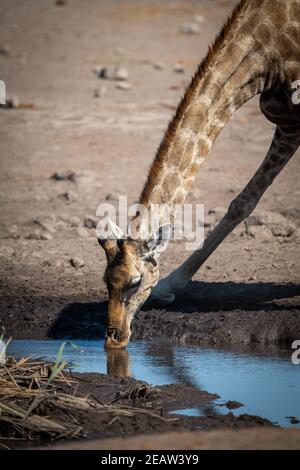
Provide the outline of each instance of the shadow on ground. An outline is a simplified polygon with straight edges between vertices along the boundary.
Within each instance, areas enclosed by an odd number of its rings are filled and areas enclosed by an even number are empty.
[[[166,307],[155,305],[150,301],[144,306],[143,311],[146,312],[153,309],[176,313],[208,313],[219,312],[219,313],[236,311],[240,313],[247,312],[259,312],[260,317],[262,311],[268,312],[289,311],[300,311],[300,306],[296,297],[300,295],[300,285],[292,284],[257,283],[250,284],[229,282],[223,283],[213,283],[193,281],[179,294],[174,302]],[[107,308],[107,301],[100,302],[76,302],[65,305],[58,313],[48,332],[48,336],[54,338],[62,338],[62,337],[91,339],[104,337]],[[145,322],[150,319],[141,312],[140,317],[143,317]]]
[[[96,339],[103,338],[105,333],[105,325],[107,309],[107,301],[101,302],[75,302],[65,305],[56,316],[48,331],[48,336],[52,338],[67,338]]]
[[[225,282],[209,282],[191,281],[184,290],[177,295],[175,301],[163,308],[168,311],[178,311],[184,313],[197,312],[201,313],[208,312],[230,311],[234,310],[247,311],[293,310],[300,309],[300,284],[253,283],[249,284],[245,283]],[[160,307],[150,299],[143,309],[147,310]],[[299,295],[298,305],[292,300]]]

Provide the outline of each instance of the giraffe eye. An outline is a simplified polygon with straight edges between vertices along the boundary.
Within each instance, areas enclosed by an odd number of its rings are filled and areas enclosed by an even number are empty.
[[[135,288],[139,286],[141,284],[142,276],[138,276],[132,279],[130,284],[130,288]]]

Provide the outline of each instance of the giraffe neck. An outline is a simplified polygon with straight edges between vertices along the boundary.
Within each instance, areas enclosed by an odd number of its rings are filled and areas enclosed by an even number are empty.
[[[140,198],[140,203],[149,210],[152,204],[166,204],[172,209],[175,205],[182,204],[193,183],[200,166],[208,153],[214,141],[235,111],[253,96],[265,90],[269,89],[278,77],[278,73],[274,64],[274,70],[270,69],[270,57],[266,56],[263,39],[265,32],[260,13],[253,10],[253,4],[263,5],[264,1],[258,2],[244,0],[237,8],[206,58],[197,71],[180,104],[159,148],[150,170],[146,184]]]

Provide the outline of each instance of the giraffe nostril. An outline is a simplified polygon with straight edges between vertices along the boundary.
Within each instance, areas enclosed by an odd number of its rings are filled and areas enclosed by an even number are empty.
[[[112,340],[119,341],[121,340],[121,335],[120,331],[116,328],[112,327],[108,327],[106,331],[107,338],[108,337],[112,339]]]
[[[116,330],[115,328],[109,328],[111,327],[107,328],[106,333],[107,337],[111,337],[109,338],[114,339],[115,334]]]

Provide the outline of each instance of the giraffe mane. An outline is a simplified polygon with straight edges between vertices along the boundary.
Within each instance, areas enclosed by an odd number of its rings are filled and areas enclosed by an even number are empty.
[[[242,0],[234,9],[231,15],[225,23],[221,31],[209,48],[207,55],[200,64],[197,69],[179,104],[173,117],[170,121],[155,156],[149,171],[148,176],[139,200],[140,204],[147,205],[151,194],[158,181],[161,169],[165,160],[169,146],[173,140],[177,129],[187,107],[191,102],[195,90],[200,80],[207,71],[214,57],[221,47],[228,33],[240,14],[248,0]]]

